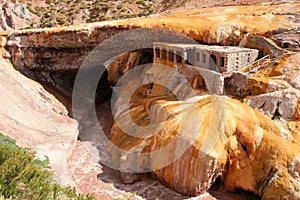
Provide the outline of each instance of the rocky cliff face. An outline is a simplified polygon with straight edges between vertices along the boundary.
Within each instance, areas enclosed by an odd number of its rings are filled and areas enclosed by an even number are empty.
[[[0,132],[16,140],[18,145],[25,147],[32,148],[40,159],[46,159],[46,155],[50,161],[50,165],[53,169],[55,173],[55,178],[61,183],[65,185],[73,183],[67,173],[66,166],[68,157],[70,156],[76,144],[78,133],[78,125],[76,121],[68,117],[68,112],[64,106],[52,95],[45,90],[40,84],[23,76],[22,74],[15,70],[8,60],[1,58],[0,61],[0,75],[2,79],[0,86],[0,99],[1,103],[0,110]]]
[[[30,23],[34,20],[38,18],[38,17],[29,11],[24,3],[25,2],[17,2],[1,1],[0,9],[0,30],[2,30],[7,31],[5,30],[21,29],[30,27]]]

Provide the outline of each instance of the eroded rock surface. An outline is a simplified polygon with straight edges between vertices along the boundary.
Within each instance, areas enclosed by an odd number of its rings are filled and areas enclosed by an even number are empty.
[[[146,89],[142,91],[144,96],[135,99],[131,108],[131,115],[138,122],[142,121],[142,126],[149,124],[149,115],[157,123],[162,122],[161,116],[171,116],[161,131],[157,135],[144,139],[133,139],[121,131],[115,124],[111,133],[112,141],[125,149],[132,147],[138,151],[150,152],[168,144],[174,135],[178,134],[178,126],[181,122],[179,104],[183,103],[187,111],[191,112],[187,117],[189,124],[182,123],[182,127],[192,132],[201,124],[195,140],[187,134],[181,139],[187,148],[182,159],[178,159],[173,163],[162,169],[153,172],[160,180],[181,193],[197,195],[208,190],[218,176],[221,176],[227,190],[238,188],[252,191],[265,198],[276,198],[280,194],[287,198],[299,198],[299,146],[299,134],[300,104],[295,101],[299,98],[299,65],[292,65],[300,60],[298,56],[292,56],[288,61],[294,68],[282,66],[282,59],[273,63],[267,62],[253,73],[253,79],[248,79],[245,74],[241,74],[239,84],[239,92],[243,98],[249,96],[248,103],[273,117],[279,113],[280,118],[289,121],[283,126],[249,107],[237,101],[221,97],[201,96],[189,102],[180,102],[171,97],[164,97],[147,99]],[[299,25],[298,20],[299,2],[290,2],[286,1],[269,5],[210,8],[177,13],[168,16],[86,24],[77,26],[47,29],[1,32],[1,52],[4,57],[10,59],[13,65],[24,73],[36,79],[41,79],[57,87],[57,83],[71,85],[76,72],[87,54],[101,42],[115,34],[135,28],[145,28],[162,27],[180,32],[206,44],[239,45],[243,46],[252,35],[271,37],[270,36],[297,29]],[[77,135],[76,123],[67,117],[65,109],[51,96],[38,86],[27,87],[28,83],[18,83],[25,78],[20,75],[13,81],[3,81],[1,112],[5,113],[1,130],[12,138],[18,138],[21,144],[48,152],[56,173],[63,174],[64,167],[55,165],[62,157],[62,164],[72,149]],[[138,191],[139,195],[149,198],[154,195],[167,199],[171,196],[181,199],[186,197],[164,187],[157,182],[153,182],[152,189],[143,191],[150,184],[144,182],[126,186],[120,182],[114,171],[108,176],[100,165],[88,159],[95,166],[87,165],[85,156],[89,154],[79,143],[77,150],[72,156],[74,162],[70,162],[69,171],[73,179],[83,192],[91,192],[95,190],[100,198],[112,198],[121,196],[125,190]],[[134,65],[138,65],[142,55],[133,53],[125,55],[116,63],[109,77],[112,85]],[[116,164],[128,169],[126,163],[119,160],[122,153],[112,147],[110,151]],[[211,136],[217,145],[210,152],[204,142],[206,136]],[[149,167],[154,167],[161,161],[151,158],[139,162]],[[220,105],[227,112],[215,112],[215,105]],[[102,174],[102,181],[100,184],[95,177],[98,173]],[[9,89],[8,84],[23,87],[18,89]],[[30,107],[24,111],[21,106],[16,108],[21,103]],[[51,141],[48,136],[56,141],[45,145],[44,141]],[[138,129],[135,134],[149,134]],[[4,78],[9,78],[7,71],[3,69]],[[72,72],[72,77],[63,78],[68,72]],[[103,150],[106,146],[99,142],[99,149]],[[128,58],[133,61],[129,64],[123,61]],[[173,155],[168,155],[166,160],[172,160]],[[227,122],[222,126],[216,127],[220,122]],[[113,188],[110,184],[117,184],[118,189]],[[89,126],[85,132],[94,131]],[[14,131],[10,131],[7,127],[13,127]],[[96,187],[102,187],[108,190],[102,190]],[[24,140],[24,135],[31,137]],[[76,157],[82,152],[84,156]],[[24,112],[33,109],[32,113]],[[160,189],[168,192],[163,194]],[[70,94],[71,90],[63,92]],[[24,98],[13,99],[20,96]],[[61,176],[64,181],[68,180]]]
[[[166,183],[173,189],[181,193],[189,195],[196,195],[206,192],[214,182],[217,177],[221,176],[227,190],[233,191],[237,188],[252,191],[266,199],[276,198],[280,194],[284,198],[299,199],[300,184],[296,174],[298,169],[295,164],[300,155],[300,147],[287,139],[292,137],[291,133],[262,114],[236,100],[220,96],[205,95],[184,101],[175,101],[167,97],[157,97],[142,99],[139,103],[131,105],[130,114],[140,128],[127,126],[128,130],[134,130],[135,138],[127,134],[115,123],[111,130],[112,142],[119,148],[109,145],[108,149],[115,164],[126,170],[136,166],[154,169],[153,173],[162,181]],[[145,127],[150,124],[151,119],[159,128],[155,135],[146,135],[154,132],[145,132]],[[154,152],[159,149],[171,146],[168,152],[166,148],[158,157],[153,156],[145,157],[143,153]],[[175,161],[161,169],[156,168],[167,158]],[[175,156],[175,152],[180,151],[181,147],[186,149],[178,160]],[[128,152],[122,150],[141,153],[138,157],[134,160]],[[116,119],[120,124],[120,118],[126,118],[126,113],[121,112]],[[162,123],[164,119],[160,112],[167,113],[166,121]],[[171,143],[176,137],[180,138],[177,142]],[[188,121],[189,126],[185,126],[184,120]],[[187,131],[182,135],[181,128]],[[184,115],[185,111],[189,114]]]
[[[252,66],[234,74],[229,82],[227,93],[244,98],[244,102],[261,111],[266,115],[273,119],[279,121],[295,134],[294,140],[299,144],[299,106],[300,92],[299,88],[300,82],[300,53],[295,53],[290,55],[285,55],[283,58],[275,60],[266,60],[261,62],[260,66]]]
[[[99,157],[103,156],[104,152],[106,152],[106,143],[101,138],[102,133],[99,132],[96,123],[100,124],[105,134],[108,134],[114,119],[111,115],[111,105],[109,100],[97,108],[100,111],[96,113],[99,122],[86,118],[84,123],[85,127],[81,130],[81,137],[85,139],[90,136],[91,140],[78,141],[73,153],[68,162],[68,172],[80,190],[86,193],[93,193],[99,199],[114,199],[123,197],[127,195],[127,193],[134,193],[136,194],[135,198],[138,199],[157,200],[155,199],[168,200],[172,199],[177,200],[199,200],[222,199],[226,200],[239,199],[259,199],[258,197],[250,193],[242,192],[241,191],[233,193],[218,189],[219,185],[216,185],[216,188],[212,188],[208,192],[195,197],[191,197],[183,195],[165,186],[158,181],[154,179],[148,174],[138,174],[140,181],[129,184],[125,184],[121,180],[120,171],[111,168],[113,165],[108,165],[99,161]],[[95,141],[95,139],[98,140],[93,143],[99,151],[95,152],[91,153],[90,145],[91,141]]]
[[[284,48],[287,48],[291,50],[298,51],[300,50],[300,32],[292,31],[294,32],[284,33],[278,34],[273,36],[272,39],[276,41],[277,44]],[[300,22],[300,17],[298,16],[294,18],[294,21],[296,21]]]
[[[15,3],[4,1],[3,3],[1,0],[0,21],[0,30],[5,30],[3,31],[15,29],[20,29],[24,28],[29,27],[30,21],[36,18],[38,18],[28,10],[26,5],[22,3]]]
[[[20,146],[32,148],[36,151],[39,158],[44,159],[46,155],[50,160],[50,164],[54,171],[56,179],[61,183],[65,185],[73,183],[67,174],[66,169],[67,159],[71,154],[76,144],[78,133],[77,122],[69,117],[66,109],[54,96],[49,93],[38,83],[23,76],[20,72],[16,71],[10,63],[1,57],[0,62],[0,74],[1,78],[0,87],[0,122],[0,132],[16,140]]]

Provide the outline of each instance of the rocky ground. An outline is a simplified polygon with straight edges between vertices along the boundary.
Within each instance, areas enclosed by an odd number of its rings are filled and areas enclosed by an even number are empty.
[[[1,30],[32,28],[41,28],[72,25],[118,19],[125,19],[139,17],[146,17],[153,14],[162,15],[168,14],[176,11],[219,6],[242,5],[258,4],[265,2],[271,2],[271,0],[249,0],[245,1],[239,0],[203,0],[199,1],[191,0],[124,0],[111,1],[81,0],[42,0],[10,1],[2,0],[0,6],[1,6],[0,19]]]

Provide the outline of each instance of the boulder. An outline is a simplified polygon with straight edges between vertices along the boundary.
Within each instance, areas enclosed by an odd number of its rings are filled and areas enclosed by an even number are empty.
[[[260,109],[268,116],[273,119],[282,119],[286,121],[289,121],[293,119],[298,103],[298,101],[300,97],[300,91],[295,89],[290,88],[282,91],[272,92],[255,96],[246,98],[246,103],[255,108]]]

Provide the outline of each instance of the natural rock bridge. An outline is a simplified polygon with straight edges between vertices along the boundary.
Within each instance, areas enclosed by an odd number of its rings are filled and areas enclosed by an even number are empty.
[[[199,134],[197,146],[191,146],[184,159],[180,159],[171,166],[154,172],[159,179],[169,184],[171,188],[184,194],[195,195],[206,191],[218,175],[216,172],[209,180],[209,184],[203,183],[198,177],[205,179],[203,169],[212,169],[223,174],[221,177],[226,189],[232,191],[237,188],[251,191],[264,198],[278,198],[278,191],[290,199],[299,197],[299,123],[299,56],[295,55],[274,63],[263,77],[260,72],[254,73],[252,79],[245,79],[245,91],[251,91],[253,96],[248,99],[248,103],[264,112],[274,113],[274,117],[288,120],[275,122],[260,112],[237,100],[220,96],[214,97],[208,94],[197,99],[198,105],[193,102],[184,102],[191,113],[189,122],[195,124],[199,110],[203,115],[201,123],[203,130]],[[101,96],[106,92],[110,95],[110,84],[114,85],[122,75],[137,65],[152,62],[153,55],[151,35],[164,41],[174,42],[171,37],[167,40],[155,32],[144,32],[144,37],[138,42],[135,34],[118,40],[107,40],[117,34],[128,30],[140,28],[163,27],[168,34],[172,30],[182,33],[203,44],[236,45],[242,40],[247,42],[252,35],[256,35],[269,37],[298,26],[296,16],[289,12],[291,7],[300,4],[286,2],[274,5],[248,6],[246,12],[242,6],[237,8],[225,7],[211,10],[207,9],[204,14],[198,11],[190,11],[185,14],[147,19],[124,20],[117,22],[106,22],[54,29],[1,32],[1,54],[12,62],[15,68],[46,85],[51,85],[56,89],[53,93],[57,95],[59,90],[65,96],[71,96],[73,83],[79,68],[86,57],[101,42],[105,50],[101,56],[103,60],[99,60],[99,53],[92,54],[90,67],[98,66],[105,60],[121,54],[106,76],[104,83],[99,83]],[[41,138],[48,134],[48,124],[58,121],[63,122],[60,117],[68,115],[61,104],[58,108],[49,106],[49,99],[53,99],[51,105],[58,101],[51,95],[43,90],[28,86],[28,81],[22,81],[25,77],[18,73],[11,83],[8,71],[12,67],[2,64],[2,91],[4,104],[0,107],[1,113],[5,113],[1,131],[19,140],[35,141],[41,151],[52,152],[55,163],[61,163],[65,166],[68,155],[74,147],[77,136],[76,122],[72,120],[72,129],[64,132],[59,128],[50,133],[56,136],[54,142],[48,147]],[[146,151],[160,146],[166,136],[173,136],[176,132],[180,117],[179,100],[161,96],[161,99],[141,98],[144,103],[135,102],[135,106],[141,113],[133,111],[132,117],[147,123],[151,105],[164,108],[175,116],[168,121],[169,125],[163,128],[161,133],[147,140],[147,143],[137,141]],[[216,116],[220,119],[223,115],[214,115],[211,111],[214,105],[227,106],[225,118],[227,126],[219,126],[227,143],[216,147],[211,153],[213,162],[202,162],[198,158],[203,134],[208,135],[206,126]],[[114,178],[113,184],[106,184],[104,194],[97,175],[107,169],[101,166],[97,168],[93,174],[86,175],[85,165],[91,162],[84,162],[84,165],[73,166],[79,168],[80,173],[73,173],[77,186],[85,192],[96,192],[100,199],[109,196],[120,195],[120,191],[116,192],[116,183]],[[190,198],[163,188],[164,192],[159,191],[162,186],[155,185],[150,189],[146,183],[137,189],[136,185],[126,186],[122,185],[120,190],[133,191],[146,198],[173,199]],[[132,140],[114,124],[113,128],[107,124],[107,131],[112,130],[110,135],[114,142],[129,148]],[[58,145],[57,141],[67,132],[70,137],[70,146],[59,143],[68,153],[61,153],[59,157],[52,146]],[[16,126],[16,121],[21,124],[17,136],[6,128]],[[34,138],[35,134],[25,134],[23,126],[38,133],[42,136]],[[23,110],[24,104],[32,105],[33,112],[29,114]],[[90,134],[95,123],[90,123],[85,132]],[[183,37],[180,42],[176,36],[176,42],[188,43],[191,39]],[[118,162],[119,156],[117,151],[112,150],[111,154]],[[64,168],[56,165],[56,174],[60,175]],[[71,157],[82,160],[77,150]],[[145,45],[141,52],[129,52],[141,48],[140,43]],[[100,110],[103,120],[107,117],[105,112]],[[68,99],[63,103],[68,106],[72,100]],[[205,78],[204,71],[196,75]],[[5,119],[10,119],[13,125],[9,125]],[[7,112],[11,107],[17,112]],[[53,120],[53,110],[58,120]],[[125,43],[129,43],[129,51],[125,47]],[[102,177],[103,182],[111,179]],[[36,105],[36,99],[43,103]],[[39,124],[43,124],[44,129],[40,129]],[[87,181],[83,184],[82,177]],[[34,118],[30,116],[37,112]],[[166,130],[171,134],[164,134]],[[20,120],[14,115],[18,114]],[[144,188],[148,189],[146,195]],[[208,88],[214,88],[208,84]],[[282,89],[284,91],[273,92]],[[212,129],[212,133],[218,133]],[[201,191],[197,189],[201,185]],[[3,59],[3,63],[8,61]]]

